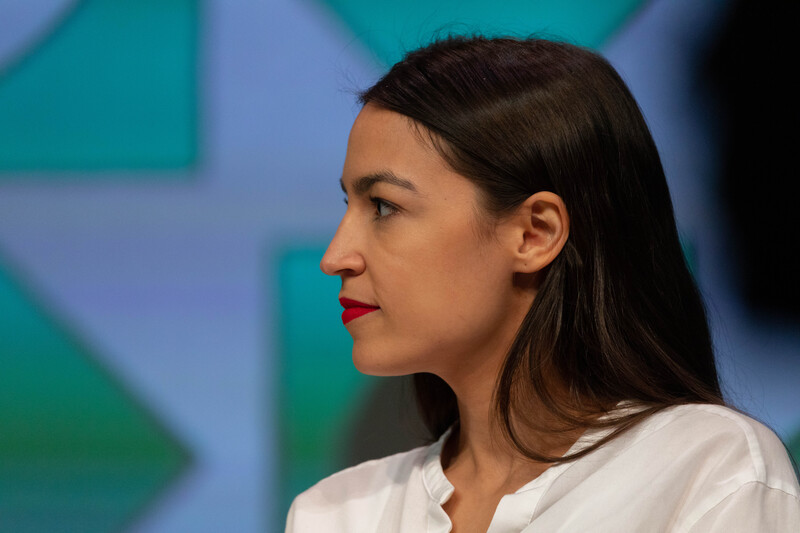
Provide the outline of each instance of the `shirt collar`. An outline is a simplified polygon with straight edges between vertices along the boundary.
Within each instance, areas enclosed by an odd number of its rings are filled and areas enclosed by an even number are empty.
[[[437,441],[428,448],[422,468],[423,483],[430,498],[440,505],[444,504],[453,493],[454,487],[444,473],[441,458],[443,447],[452,433],[455,426],[450,426]],[[531,490],[551,481],[569,467],[571,463],[561,463],[550,467],[537,477],[518,489],[515,493],[520,493]],[[604,436],[610,430],[588,430],[572,445],[565,455],[577,452],[589,446]]]
[[[454,491],[454,487],[445,476],[441,461],[441,454],[443,447],[453,430],[453,426],[450,426],[436,442],[429,447],[423,464],[422,473],[423,482],[430,498],[440,505],[444,504]]]

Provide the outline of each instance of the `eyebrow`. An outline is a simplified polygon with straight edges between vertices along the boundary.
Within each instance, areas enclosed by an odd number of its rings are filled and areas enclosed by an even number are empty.
[[[362,195],[372,188],[376,183],[385,183],[391,185],[397,186],[418,194],[418,190],[412,182],[407,179],[398,176],[392,172],[387,170],[383,170],[360,177],[354,180],[352,187],[354,195]],[[344,193],[348,194],[343,181],[340,177],[340,185]]]

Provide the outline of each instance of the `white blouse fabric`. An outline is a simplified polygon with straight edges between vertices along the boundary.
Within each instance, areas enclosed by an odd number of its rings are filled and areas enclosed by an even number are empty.
[[[787,452],[775,434],[763,425],[726,407],[692,404],[665,409],[589,455],[572,462],[553,466],[512,494],[502,497],[487,533],[579,532],[608,533],[645,532],[800,533],[800,488]],[[294,499],[285,528],[287,533],[447,533],[452,525],[442,507],[454,490],[443,471],[439,458],[447,433],[435,444],[355,466],[326,478]],[[569,451],[576,451],[598,437],[583,435]]]

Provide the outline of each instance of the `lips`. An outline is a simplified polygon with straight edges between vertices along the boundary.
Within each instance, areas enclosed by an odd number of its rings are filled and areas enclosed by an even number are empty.
[[[341,305],[345,308],[342,314],[342,320],[345,325],[351,321],[373,311],[380,309],[380,307],[371,305],[347,298],[340,298],[339,300]]]

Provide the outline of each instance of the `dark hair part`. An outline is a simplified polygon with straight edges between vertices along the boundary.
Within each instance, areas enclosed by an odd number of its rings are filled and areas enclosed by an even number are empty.
[[[409,53],[372,87],[361,94],[361,103],[375,105],[407,116],[420,126],[449,165],[480,188],[484,210],[498,221],[537,191],[550,191],[562,197],[570,216],[570,233],[564,249],[540,277],[538,293],[508,353],[495,390],[495,408],[506,438],[530,459],[549,462],[570,460],[583,456],[658,410],[681,403],[723,403],[704,307],[681,250],[668,188],[657,149],[637,104],[617,72],[599,55],[574,45],[538,39],[450,37]],[[591,447],[562,458],[546,455],[519,436],[518,421],[536,427],[541,417],[531,414],[531,406],[541,406],[556,424],[538,425],[537,430],[567,431],[588,427],[611,427],[611,433]],[[427,427],[436,438],[459,419],[455,396],[444,380],[429,374],[415,375],[418,404]],[[636,409],[614,411],[615,416],[602,416],[624,400]]]

